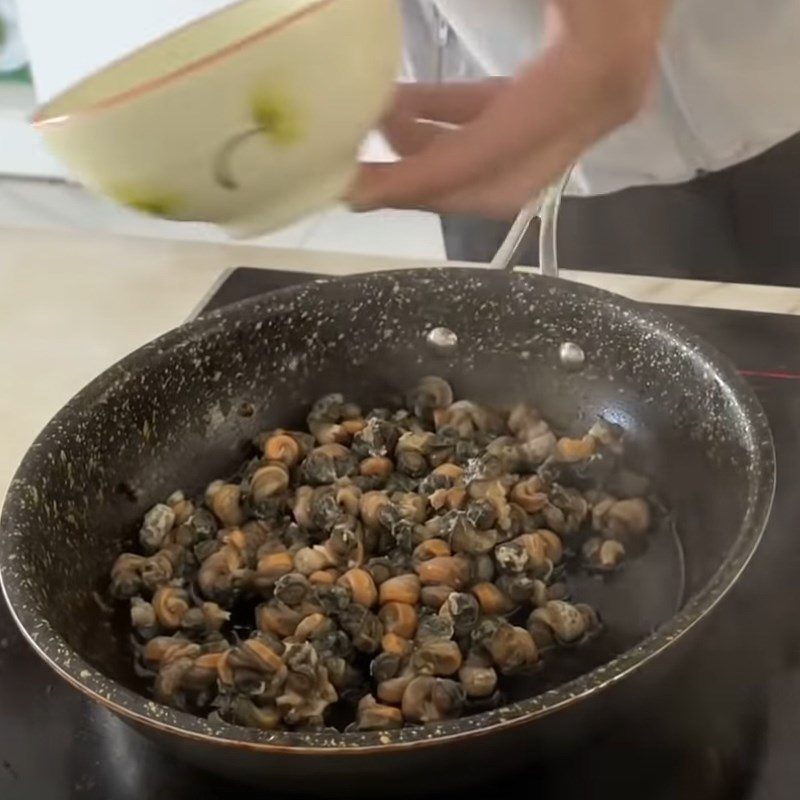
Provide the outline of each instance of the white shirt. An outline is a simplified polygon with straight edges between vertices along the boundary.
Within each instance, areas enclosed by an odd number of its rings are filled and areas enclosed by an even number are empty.
[[[703,171],[716,171],[747,159],[800,132],[800,0],[675,0],[666,31],[659,48],[657,85],[650,101],[637,118],[596,145],[582,160],[572,185],[573,192],[599,194],[631,186],[685,181]],[[404,0],[409,39],[408,66],[413,75],[426,80],[512,74],[522,63],[534,56],[541,42],[543,1],[531,0]]]

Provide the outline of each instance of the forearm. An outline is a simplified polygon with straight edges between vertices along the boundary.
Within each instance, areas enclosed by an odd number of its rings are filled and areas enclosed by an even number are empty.
[[[670,0],[550,0],[547,12],[547,36],[544,51],[509,81],[464,85],[460,87],[434,86],[403,92],[387,120],[390,136],[404,159],[397,165],[376,165],[364,170],[352,194],[355,207],[368,208],[386,204],[404,207],[421,207],[441,211],[466,211],[506,216],[532,197],[597,140],[632,117],[641,107],[651,81],[663,19]],[[446,124],[450,128],[414,125],[420,117]]]
[[[644,102],[652,73],[652,63],[630,64],[577,57],[573,42],[563,41],[554,44],[517,75],[508,89],[495,99],[493,108],[470,127],[469,135],[475,137],[475,144],[484,139],[505,154],[504,166],[480,159],[464,170],[465,190],[436,192],[431,204],[442,212],[461,212],[470,208],[476,193],[482,194],[482,214],[501,218],[508,215],[510,197],[514,206],[519,207],[543,187],[553,182],[591,146],[635,115]]]
[[[556,151],[571,160],[596,141],[634,116],[643,104],[652,78],[665,0],[561,0],[553,3],[546,47],[536,59],[522,69],[474,122],[462,132],[466,140],[492,141],[494,148],[510,158],[525,159]],[[495,173],[495,165],[478,162],[472,166],[470,178],[479,179]],[[639,12],[627,14],[628,26],[619,27],[614,18],[625,11],[632,2],[638,4]],[[604,5],[604,12],[594,10]]]

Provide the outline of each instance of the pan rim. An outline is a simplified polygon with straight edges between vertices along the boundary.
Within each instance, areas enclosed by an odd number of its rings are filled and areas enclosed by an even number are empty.
[[[13,532],[18,526],[20,495],[37,448],[77,405],[96,400],[124,374],[145,369],[140,362],[143,356],[163,354],[197,336],[205,336],[242,313],[251,312],[268,298],[272,308],[268,313],[281,313],[280,298],[291,299],[300,287],[290,287],[239,302],[200,317],[169,332],[121,360],[86,386],[49,422],[25,456],[9,488],[0,524],[0,585],[18,627],[39,656],[66,681],[90,698],[128,721],[164,733],[219,746],[290,755],[355,755],[440,745],[530,723],[602,691],[630,676],[682,638],[721,601],[745,569],[763,536],[775,489],[775,451],[768,420],[751,386],[736,371],[731,362],[699,336],[655,310],[609,292],[573,283],[568,290],[602,301],[668,332],[677,344],[701,355],[714,376],[733,394],[752,431],[751,462],[758,476],[750,479],[750,504],[733,542],[711,579],[650,636],[609,662],[547,692],[497,709],[444,723],[381,733],[326,733],[260,732],[228,725],[214,725],[201,718],[163,706],[118,684],[85,661],[36,611],[36,601],[30,588],[16,578],[7,566],[15,556]],[[461,280],[465,274],[484,282],[535,281],[544,288],[563,292],[566,281],[528,275],[492,272],[480,267],[452,267],[379,272],[313,281],[319,288],[331,282],[356,284],[368,281]]]

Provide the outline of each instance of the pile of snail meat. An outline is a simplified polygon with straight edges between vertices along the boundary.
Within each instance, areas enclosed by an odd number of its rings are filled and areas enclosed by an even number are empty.
[[[549,652],[582,644],[604,632],[597,612],[569,595],[563,577],[566,562],[596,573],[612,573],[645,548],[653,517],[645,481],[622,467],[622,430],[600,418],[581,438],[559,437],[531,405],[496,408],[454,398],[450,385],[430,376],[407,393],[404,408],[363,410],[340,395],[322,397],[308,414],[307,431],[273,430],[258,437],[256,454],[233,479],[214,481],[199,498],[176,491],[145,514],[135,552],[119,555],[110,572],[110,594],[129,606],[135,666],[157,701],[223,722],[266,730],[342,729],[374,731],[447,720],[504,703],[503,684],[512,675],[547,668]]]

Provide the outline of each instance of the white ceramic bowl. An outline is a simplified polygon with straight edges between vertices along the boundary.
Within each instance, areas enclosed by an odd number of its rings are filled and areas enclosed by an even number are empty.
[[[37,110],[33,120],[51,150],[90,188],[132,208],[164,218],[214,222],[242,237],[270,231],[339,200],[355,175],[358,147],[389,101],[399,65],[401,26],[395,0],[242,0],[143,48],[91,76]]]

